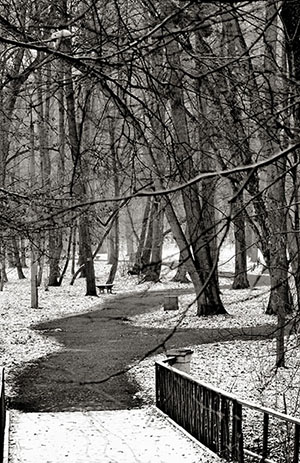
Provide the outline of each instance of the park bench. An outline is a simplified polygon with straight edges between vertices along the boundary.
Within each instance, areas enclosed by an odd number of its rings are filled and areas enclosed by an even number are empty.
[[[101,293],[105,293],[105,291],[106,289],[106,292],[112,294],[112,289],[114,285],[115,284],[99,284],[95,286],[99,289],[100,294]]]

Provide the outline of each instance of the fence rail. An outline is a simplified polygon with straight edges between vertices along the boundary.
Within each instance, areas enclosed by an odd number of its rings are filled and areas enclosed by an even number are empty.
[[[6,416],[5,396],[4,383],[4,370],[2,367],[0,370],[0,395],[1,393],[0,400],[0,463],[4,462],[3,461],[4,451],[4,436],[5,432]]]
[[[188,374],[171,367],[168,363],[172,363],[172,357],[165,361],[156,362],[156,406],[199,441],[221,457],[236,462],[243,463],[247,457],[262,463],[275,463],[280,462],[299,463],[299,446],[300,420],[268,408],[238,398],[234,395],[195,379]],[[260,420],[255,422],[254,430],[260,435],[254,437],[259,444],[257,448],[248,442],[245,444],[244,439],[243,426],[246,422],[245,417],[251,412],[260,415]],[[280,434],[283,429],[285,433],[283,438]],[[248,415],[248,425],[252,424]],[[271,433],[271,423],[274,428]],[[274,431],[277,436],[274,440]]]

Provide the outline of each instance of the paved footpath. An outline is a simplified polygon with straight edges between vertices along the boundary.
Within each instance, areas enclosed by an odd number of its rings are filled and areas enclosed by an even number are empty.
[[[150,292],[118,295],[108,299],[97,309],[75,316],[70,316],[41,324],[35,327],[39,333],[49,337],[54,336],[63,347],[58,351],[36,360],[20,371],[15,388],[16,395],[10,403],[12,408],[32,412],[53,412],[91,410],[95,411],[137,408],[144,404],[137,398],[138,386],[123,373],[131,365],[151,352],[161,352],[165,349],[182,348],[190,345],[241,339],[261,339],[274,334],[274,326],[264,326],[244,328],[218,329],[190,329],[178,328],[174,334],[171,329],[141,327],[128,323],[128,319],[134,315],[151,312],[162,306],[167,291]],[[187,293],[180,289],[179,294]]]
[[[80,463],[182,463],[207,463],[220,461],[191,440],[152,409],[136,408],[143,405],[135,397],[138,388],[125,374],[119,374],[136,360],[159,345],[169,348],[233,339],[244,339],[265,336],[274,327],[263,327],[244,329],[208,330],[179,329],[169,338],[170,330],[141,328],[127,323],[129,316],[154,310],[162,304],[166,292],[141,293],[122,295],[109,299],[99,309],[77,316],[72,316],[39,325],[36,329],[48,336],[55,336],[63,347],[61,351],[37,360],[21,371],[18,380],[17,396],[11,402],[12,409],[11,414],[10,463]],[[31,413],[23,413],[16,410],[22,410]]]
[[[217,463],[223,461],[188,437],[152,407],[138,409],[96,412],[21,413],[13,412],[11,418],[10,456],[9,463],[138,463]]]

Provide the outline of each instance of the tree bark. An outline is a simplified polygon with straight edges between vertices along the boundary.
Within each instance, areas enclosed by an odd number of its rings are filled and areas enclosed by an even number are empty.
[[[117,156],[116,139],[116,135],[115,133],[117,121],[113,116],[109,123],[110,145],[111,163],[113,175],[113,192],[115,197],[120,197],[120,188],[118,162]],[[113,234],[113,254],[111,257],[111,264],[112,264],[107,282],[107,284],[112,284],[114,281],[118,266],[119,258],[119,246],[120,248],[119,239],[119,227],[120,229],[118,203],[115,206],[115,213],[114,220],[111,233]]]
[[[112,257],[111,262],[111,267],[109,275],[107,279],[106,284],[112,284],[114,281],[116,274],[118,266],[119,256],[119,222],[117,218],[116,217],[116,222],[113,227],[114,241],[114,251],[111,257]]]
[[[138,274],[141,272],[142,268],[142,254],[144,249],[147,231],[149,216],[151,208],[151,198],[147,198],[144,211],[143,217],[142,219],[140,235],[137,250],[135,256],[135,261],[131,271],[134,274]]]
[[[49,273],[48,286],[60,286],[60,263],[61,253],[63,248],[62,231],[54,229],[49,232],[49,248],[50,252],[49,259]]]
[[[245,228],[247,255],[251,261],[252,262],[256,264],[257,262],[258,264],[258,247],[257,242],[258,244],[258,239],[256,235],[248,221],[246,221],[246,230]]]
[[[95,275],[93,258],[92,251],[91,241],[89,229],[88,216],[86,215],[82,215],[79,220],[79,227],[78,227],[81,244],[84,258],[84,262],[86,275],[86,295],[93,296],[97,296],[95,280]]]
[[[300,65],[300,30],[299,26],[300,16],[300,3],[290,0],[284,0],[282,4],[281,17],[284,25],[285,37],[285,48],[288,64],[288,68],[287,72],[290,77],[290,90],[291,100],[293,95],[299,99]],[[295,281],[297,296],[297,300],[298,312],[300,309],[300,238],[299,234],[300,220],[299,167],[297,163],[300,157],[300,153],[298,149],[294,154],[293,160],[296,165],[291,172],[293,182],[292,203],[294,204],[289,222],[292,233],[288,234],[288,247],[292,271]],[[295,104],[295,99],[292,111],[294,122],[293,127],[300,128],[300,107],[299,103]],[[299,134],[296,133],[297,141],[299,141]]]
[[[185,283],[190,283],[190,281],[187,277],[187,273],[185,265],[184,258],[181,251],[180,250],[178,266],[176,273],[173,279],[174,282]]]
[[[16,267],[16,263],[14,257],[13,248],[13,244],[11,240],[11,243],[8,243],[7,246],[6,254],[8,266],[10,268],[14,268]]]
[[[18,277],[20,280],[26,278],[23,272],[20,256],[20,254],[17,240],[15,236],[13,236],[12,239],[13,252],[14,256],[14,260],[18,275]]]
[[[5,255],[5,248],[3,244],[1,242],[0,245],[0,291],[3,291],[4,288],[4,284],[8,281],[6,270]],[[3,234],[3,232],[1,238],[2,240]]]
[[[38,255],[36,245],[35,243],[37,238],[33,235],[33,241],[31,244],[31,308],[39,309],[38,283],[37,278],[38,280]]]
[[[59,84],[57,95],[58,127],[57,126],[58,134],[58,151],[59,149],[58,157],[57,182],[58,188],[61,188],[65,179],[65,133],[66,129],[65,124],[65,116],[64,93],[63,85],[64,77],[64,66],[59,61],[56,68],[55,77]],[[63,278],[60,274],[60,265],[61,255],[63,248],[63,227],[59,225],[56,229],[52,229],[49,233],[48,241],[49,243],[48,249],[49,261],[49,273],[48,286],[60,286]],[[50,108],[49,104],[50,100],[50,95],[49,82],[51,79],[51,67],[48,71],[47,90],[47,98],[46,113],[50,120]],[[49,186],[53,183],[55,184],[54,180],[51,175],[51,164],[49,161]]]
[[[112,227],[113,223],[111,223],[111,224],[104,233],[99,242],[97,246],[97,247],[93,253],[93,261],[103,245],[106,238]],[[79,267],[75,273],[75,268],[73,273],[72,271],[72,278],[70,282],[70,285],[73,285],[77,277],[81,270],[81,267]],[[73,245],[73,239],[71,245],[72,247]],[[76,230],[74,227],[74,234]]]
[[[182,198],[185,211],[188,230],[188,234],[193,257],[193,263],[198,274],[202,286],[205,285],[200,297],[197,298],[197,316],[227,313],[221,300],[217,274],[217,262],[214,261],[211,251],[210,243],[205,238],[205,227],[201,214],[201,208],[197,186],[196,184],[182,189]],[[175,160],[177,165],[180,166],[180,170],[177,174],[182,182],[188,181],[195,175],[195,171],[192,158],[188,150],[190,143],[188,132],[186,113],[182,85],[182,75],[180,59],[180,52],[176,38],[167,42],[166,47],[167,58],[171,68],[170,87],[171,85],[170,101],[171,115],[174,128],[174,145],[176,148]],[[195,280],[190,273],[192,281]]]
[[[282,174],[284,173],[287,160],[283,159],[278,162],[268,167],[266,171],[267,177],[267,184],[270,186],[267,192],[267,200],[270,231],[269,239],[271,292],[267,310],[267,314],[278,314],[279,319],[284,317],[289,308],[288,285],[288,267],[286,251],[287,243],[286,235],[287,225],[286,217],[287,213],[285,194],[285,178]],[[274,61],[276,55],[277,35],[277,28],[276,5],[269,3],[266,7],[266,20],[268,24],[273,16],[273,22],[266,30],[265,35],[266,43],[264,67],[269,76],[269,81],[264,92],[265,98],[265,113],[268,117],[267,130],[264,137],[266,154],[271,155],[278,147],[278,143],[279,137],[273,113],[273,108],[274,104],[273,97],[277,87],[276,77],[277,65]]]
[[[26,257],[26,242],[24,238],[22,236],[20,239],[20,256],[22,268],[27,268]]]
[[[107,263],[111,265],[112,265],[115,260],[116,256],[115,255],[116,250],[115,241],[115,234],[113,228],[108,235],[107,238]]]
[[[65,63],[65,72],[66,82],[65,87],[69,140],[71,148],[71,152],[73,163],[73,174],[71,182],[71,194],[78,200],[84,200],[86,195],[86,189],[81,171],[82,163],[80,148],[80,141],[78,135],[76,120],[76,111],[74,97],[73,78],[70,64]],[[84,212],[79,218],[79,224],[78,228],[79,234],[79,242],[81,249],[81,253],[83,257],[83,261],[86,274],[86,295],[91,296],[97,296],[94,266],[92,257],[91,240],[89,225],[89,216]],[[72,53],[70,38],[63,39],[63,47],[68,53]]]
[[[153,237],[153,230],[154,226],[155,214],[154,200],[152,200],[151,203],[148,220],[147,221],[147,227],[146,234],[141,256],[141,273],[145,275],[150,265],[151,253],[152,249]]]
[[[246,242],[245,221],[243,211],[243,198],[242,193],[235,199],[232,205],[232,211],[234,227],[235,247],[235,269],[234,280],[232,285],[232,289],[245,289],[249,287],[249,282],[247,276],[247,251]]]
[[[71,252],[73,237],[74,227],[71,227],[70,230],[69,235],[68,244],[66,252],[66,258],[64,266],[60,274],[58,282],[58,286],[61,286],[62,282],[67,270],[69,264]]]
[[[130,267],[132,267],[134,262],[135,250],[136,233],[134,228],[131,211],[130,209],[130,205],[127,205],[126,210],[125,226],[126,242],[126,252],[128,259],[128,260]]]
[[[277,367],[283,367],[285,363],[284,331],[286,314],[289,310],[288,266],[286,253],[287,241],[286,235],[287,219],[286,221],[287,210],[285,196],[285,177],[284,175],[286,163],[286,159],[282,159],[267,168],[267,181],[270,186],[267,193],[267,199],[270,229],[269,245],[270,251],[270,267],[271,293],[267,309],[267,313],[272,314],[277,314],[278,321],[276,342],[277,356]],[[265,32],[265,51],[264,68],[269,76],[264,93],[265,99],[265,113],[268,118],[267,120],[265,137],[266,154],[270,155],[277,149],[280,140],[273,110],[274,106],[274,97],[277,87],[276,73],[277,71],[277,63],[275,62],[276,52],[276,46],[278,45],[277,28],[277,5],[274,3],[268,3],[266,7],[266,21],[269,25]],[[271,18],[273,18],[272,24],[270,24]]]
[[[163,235],[163,212],[161,206],[161,201],[155,198],[154,197],[153,206],[153,218],[152,241],[151,256],[150,260],[149,265],[146,270],[144,280],[147,281],[158,282],[160,278],[161,269],[162,263],[162,257]]]

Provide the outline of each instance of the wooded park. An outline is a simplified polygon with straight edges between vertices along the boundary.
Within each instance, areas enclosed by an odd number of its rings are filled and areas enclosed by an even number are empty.
[[[29,1],[18,2],[2,1],[0,13],[1,75],[1,237],[1,288],[7,277],[6,265],[17,267],[19,278],[23,278],[22,266],[31,264],[33,281],[42,282],[44,265],[49,266],[47,286],[61,285],[70,260],[73,274],[77,272],[86,278],[86,295],[97,295],[93,260],[104,245],[108,246],[111,270],[106,283],[113,284],[121,249],[126,245],[130,272],[141,274],[146,281],[159,281],[164,240],[174,240],[180,252],[177,281],[191,280],[197,300],[199,316],[225,313],[218,282],[218,255],[222,244],[231,236],[235,244],[235,267],[234,288],[247,288],[247,252],[260,252],[272,281],[267,313],[278,313],[279,325],[284,326],[286,313],[297,309],[300,289],[299,250],[299,116],[300,34],[298,26],[300,10],[297,0],[199,3],[195,1],[139,2],[125,0],[101,2],[56,0],[49,3]],[[126,231],[121,239],[120,226]]]
[[[115,312],[123,324],[132,323],[140,296],[118,294],[118,282],[137,288],[146,283],[158,293],[146,297],[149,304],[160,304],[163,296],[157,289],[168,273],[168,296],[186,295],[185,291],[193,291],[194,323],[202,323],[203,344],[219,341],[220,333],[225,336],[230,313],[224,279],[230,277],[230,288],[247,312],[253,301],[263,306],[261,295],[253,296],[260,279],[268,280],[266,305],[252,332],[268,336],[272,327],[276,346],[275,371],[286,366],[287,331],[295,335],[294,353],[298,351],[300,288],[300,26],[300,0],[226,0],[222,2],[190,0],[1,0],[0,6],[0,298],[8,294],[11,275],[17,273],[19,287],[26,278],[30,283],[30,309],[44,310],[39,303],[40,293],[57,290],[68,294],[68,288],[84,281],[83,296],[108,301],[106,309]],[[139,315],[151,318],[151,330],[159,329],[172,317],[152,310],[147,314],[144,304]],[[172,326],[162,327],[167,330],[166,341],[172,340],[188,313],[186,308]],[[144,359],[166,346],[165,340],[154,346],[145,342]],[[124,360],[121,370],[107,378],[127,373],[129,367]],[[212,323],[211,332],[204,333],[205,323]],[[6,323],[6,305],[3,314],[3,327]],[[297,434],[294,455],[299,451]],[[229,249],[228,260],[224,259],[224,251]],[[266,315],[272,322],[261,322]]]

